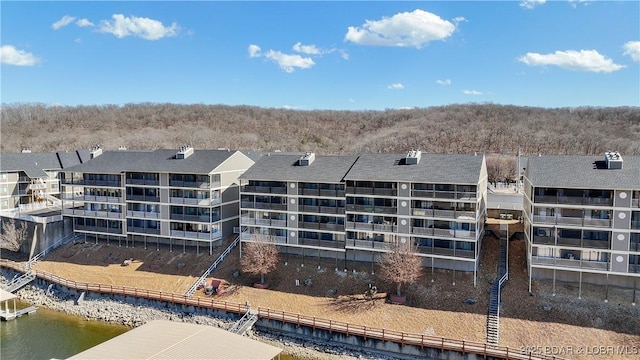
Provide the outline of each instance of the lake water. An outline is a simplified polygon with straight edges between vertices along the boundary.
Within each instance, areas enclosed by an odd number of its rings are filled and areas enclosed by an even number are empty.
[[[4,360],[41,359],[64,359],[94,346],[128,331],[128,327],[97,321],[88,321],[83,318],[72,316],[42,308],[38,308],[36,312],[29,315],[25,315],[14,320],[0,323],[0,359]],[[28,304],[19,304],[18,308],[25,308]]]
[[[26,360],[31,359],[36,360],[65,359],[128,331],[129,327],[98,321],[88,321],[81,317],[73,316],[43,308],[38,308],[37,312],[6,322],[0,320],[0,360]],[[289,355],[281,354],[281,360],[296,360]],[[24,303],[19,303],[17,308],[23,308],[29,305]]]

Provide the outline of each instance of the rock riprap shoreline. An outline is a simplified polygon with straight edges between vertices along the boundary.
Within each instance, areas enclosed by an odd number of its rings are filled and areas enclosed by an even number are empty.
[[[55,287],[33,283],[22,288],[16,294],[21,300],[36,306],[43,307],[67,314],[82,317],[88,320],[94,320],[120,324],[133,328],[144,324],[152,320],[166,320],[186,322],[207,325],[227,329],[232,325],[233,321],[197,314],[188,314],[176,309],[136,305],[112,299],[91,297],[78,301],[78,296],[61,291]],[[357,359],[387,359],[398,358],[367,352],[363,350],[320,341],[316,339],[300,339],[274,333],[268,333],[254,330],[249,333],[249,337],[283,349],[285,353],[296,359],[344,359],[348,360]],[[13,274],[3,269],[0,275],[0,284],[7,284]]]

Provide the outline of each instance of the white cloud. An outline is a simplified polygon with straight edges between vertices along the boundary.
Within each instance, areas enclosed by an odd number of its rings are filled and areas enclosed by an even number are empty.
[[[624,65],[615,64],[612,59],[604,57],[595,50],[581,50],[579,51],[572,50],[558,51],[550,54],[528,53],[517,60],[531,66],[539,66],[554,65],[567,70],[595,72],[603,72],[607,73],[619,70],[625,67]]]
[[[112,34],[118,38],[123,38],[129,36],[133,36],[148,40],[157,40],[166,37],[176,36],[179,30],[178,24],[172,22],[171,26],[164,26],[160,21],[148,18],[132,16],[126,17],[121,14],[112,14],[112,20],[101,20],[98,31]]]
[[[313,45],[304,45],[300,42],[299,42],[295,44],[294,43],[293,50],[300,53],[302,53],[312,55],[318,55],[322,53],[322,51],[312,44]]]
[[[382,46],[413,47],[419,48],[431,41],[438,40],[442,40],[452,35],[456,29],[456,25],[434,14],[418,9],[411,12],[405,12],[396,14],[391,17],[384,17],[380,20],[375,21],[369,20],[359,27],[348,27],[348,31],[345,37],[345,41],[349,41],[359,45]]]
[[[77,20],[75,24],[79,27],[92,27],[95,25],[87,19],[86,18],[82,18],[82,19]]]
[[[399,90],[404,88],[404,85],[401,83],[395,83],[387,86],[388,89],[395,90]]]
[[[4,45],[0,47],[0,63],[4,64],[20,66],[32,66],[41,61],[31,53],[21,50],[16,49],[13,45]]]
[[[306,69],[313,67],[315,63],[311,58],[307,57],[303,57],[299,55],[295,54],[285,54],[279,51],[270,50],[264,54],[265,57],[273,61],[279,65],[281,69],[288,73],[291,73],[295,71],[295,68]]]
[[[537,6],[540,5],[542,5],[546,3],[546,0],[524,0],[520,2],[520,7],[522,7],[526,9],[532,9]]]
[[[483,93],[479,91],[475,90],[468,90],[466,89],[462,91],[463,94],[470,95],[482,95]]]
[[[446,79],[442,80],[436,80],[436,83],[440,85],[451,85],[451,83],[452,83],[450,79]]]
[[[262,56],[261,55],[261,49],[259,46],[252,44],[251,43],[248,47],[248,49],[249,57],[253,58]]]
[[[356,102],[353,98],[349,98],[348,101],[350,103],[355,103]]]
[[[65,15],[59,20],[53,23],[51,27],[53,28],[51,29],[57,30],[68,25],[74,21],[75,19],[75,17],[67,15]]]
[[[341,56],[344,60],[348,60],[349,59],[349,55],[346,51],[342,50],[339,50],[339,52]]]
[[[636,62],[640,62],[640,41],[630,41],[626,43],[625,43],[623,47],[625,51],[624,50],[624,55],[629,55]]]
[[[570,5],[574,8],[577,8],[577,3],[583,4],[584,6],[588,6],[591,1],[592,3],[592,0],[568,0]]]

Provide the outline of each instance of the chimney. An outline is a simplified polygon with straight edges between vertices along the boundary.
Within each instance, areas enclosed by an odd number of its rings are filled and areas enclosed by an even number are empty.
[[[410,150],[407,154],[405,160],[405,164],[408,165],[416,165],[419,163],[421,156],[421,151],[419,150]]]
[[[90,149],[90,158],[92,159],[97,157],[101,155],[103,151],[101,147],[98,145],[96,145]]]
[[[623,169],[623,160],[619,152],[605,152],[605,162],[608,170],[609,169]]]
[[[311,152],[306,152],[298,161],[298,165],[301,166],[309,166],[315,159],[315,153]]]
[[[182,147],[181,145],[176,155],[176,159],[185,159],[192,155],[194,153],[194,149],[189,145],[183,145]]]

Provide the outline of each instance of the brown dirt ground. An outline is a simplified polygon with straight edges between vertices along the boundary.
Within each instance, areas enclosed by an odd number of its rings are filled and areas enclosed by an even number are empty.
[[[425,268],[422,278],[417,283],[405,288],[408,306],[393,305],[385,302],[385,291],[394,288],[389,284],[379,283],[372,271],[371,263],[347,263],[348,271],[344,271],[345,261],[288,255],[281,257],[279,267],[266,277],[270,290],[255,289],[251,286],[259,278],[237,273],[239,253],[237,247],[212,275],[223,281],[224,294],[215,296],[222,300],[243,303],[247,301],[254,307],[258,306],[369,326],[430,335],[483,342],[485,338],[487,305],[490,283],[496,275],[498,240],[488,235],[483,241],[482,257],[476,287],[473,286],[473,274]],[[616,354],[617,350],[607,350],[606,354],[592,355],[578,354],[579,349],[595,353],[593,346],[626,346],[640,350],[640,308],[631,306],[631,297],[628,291],[610,288],[609,303],[603,303],[602,287],[583,286],[583,298],[579,300],[571,285],[556,285],[556,296],[552,298],[549,281],[534,281],[532,296],[528,292],[524,240],[517,240],[510,243],[510,278],[503,290],[500,324],[501,344],[516,348],[535,347],[542,352],[572,351],[559,355],[568,358],[631,358]],[[113,244],[77,243],[64,246],[36,265],[36,269],[47,271],[70,280],[132,286],[179,293],[184,293],[225,248],[220,246],[211,257],[205,249],[198,255],[193,248],[182,253],[182,247],[152,249],[119,247]],[[377,285],[379,293],[374,300],[364,300],[362,295],[372,283]],[[133,257],[132,265],[121,267],[122,261]],[[464,304],[467,298],[476,299],[475,305]],[[311,287],[304,284],[304,279],[312,279]],[[551,311],[545,311],[542,305],[551,305]],[[300,279],[301,286],[295,286],[295,279]],[[195,296],[206,296],[201,290]]]

